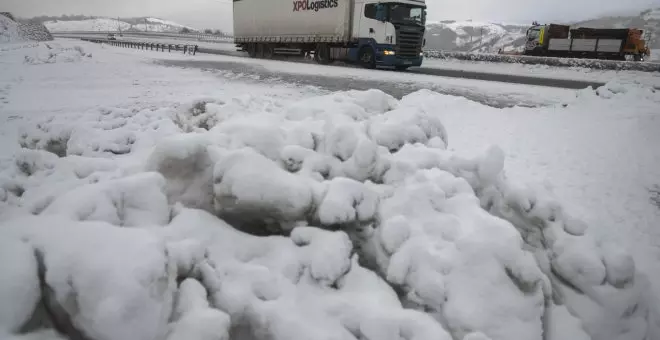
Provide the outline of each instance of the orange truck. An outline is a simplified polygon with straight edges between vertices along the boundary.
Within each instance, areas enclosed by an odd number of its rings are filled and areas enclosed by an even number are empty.
[[[556,57],[625,60],[631,59],[635,61],[641,61],[650,56],[650,51],[643,36],[643,31],[635,28],[613,29],[587,28],[583,27],[572,29],[568,26],[555,24],[539,25],[535,23],[527,32],[527,40],[524,51],[525,55]]]

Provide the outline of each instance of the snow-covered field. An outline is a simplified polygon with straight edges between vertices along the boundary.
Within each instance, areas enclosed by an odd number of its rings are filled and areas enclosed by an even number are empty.
[[[115,340],[190,339],[328,340],[332,339],[497,340],[648,340],[660,338],[658,303],[660,261],[660,181],[657,170],[660,166],[660,94],[642,85],[613,81],[607,87],[573,92],[559,103],[541,107],[497,109],[461,98],[422,90],[398,100],[378,90],[329,93],[312,87],[266,82],[237,74],[164,67],[152,62],[164,54],[62,40],[52,44],[0,45],[0,273],[0,339],[30,332],[30,339],[58,339],[52,330],[40,328],[46,323],[73,339]],[[470,85],[494,95],[504,95],[515,86]],[[337,68],[295,64],[299,72],[328,72]],[[517,86],[517,94],[545,97],[540,88]],[[263,68],[291,67],[291,63],[260,61]]]

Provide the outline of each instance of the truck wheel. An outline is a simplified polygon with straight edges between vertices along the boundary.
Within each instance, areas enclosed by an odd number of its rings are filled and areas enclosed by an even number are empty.
[[[397,71],[405,71],[409,68],[408,66],[399,65],[395,66],[395,68]]]
[[[256,58],[260,58],[260,59],[264,58],[264,56],[265,44],[259,43],[257,44],[256,45]]]
[[[269,44],[263,44],[262,47],[263,45],[262,57],[265,59],[272,59],[274,55],[274,49],[273,45]]]
[[[250,58],[255,58],[257,55],[256,44],[252,43],[251,43],[247,45],[247,49],[248,55]]]
[[[318,63],[323,65],[330,64],[332,61],[330,54],[330,47],[326,44],[318,44],[316,47],[314,54],[314,60]]]
[[[360,49],[358,56],[359,63],[365,68],[371,69],[375,68],[376,65],[375,60],[375,54],[373,49],[369,46],[365,46]]]

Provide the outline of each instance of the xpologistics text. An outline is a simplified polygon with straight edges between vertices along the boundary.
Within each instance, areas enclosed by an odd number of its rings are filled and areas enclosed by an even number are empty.
[[[338,7],[338,0],[320,0],[316,1],[303,0],[293,1],[293,12],[300,11],[306,11],[310,10],[317,11],[320,9],[329,8],[333,8]]]

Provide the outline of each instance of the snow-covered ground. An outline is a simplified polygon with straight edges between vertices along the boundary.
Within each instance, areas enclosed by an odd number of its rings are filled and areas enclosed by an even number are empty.
[[[651,52],[651,61],[658,62],[660,62],[660,49],[652,49]]]
[[[660,87],[660,73],[656,72],[628,71],[602,70],[578,67],[560,67],[545,65],[530,65],[510,63],[499,63],[489,62],[467,61],[447,59],[438,59],[426,58],[423,63],[423,67],[448,69],[492,73],[522,75],[545,78],[586,80],[605,83],[613,79],[617,79],[632,82],[636,82],[650,86]]]
[[[271,83],[236,74],[164,67],[153,62],[164,54],[62,40],[52,44],[0,45],[0,269],[0,334],[31,331],[36,339],[57,339],[52,331],[36,330],[47,319],[70,337],[106,340],[198,339],[321,340],[337,339],[648,340],[660,337],[660,316],[657,310],[660,264],[660,214],[659,181],[660,94],[640,85],[613,82],[597,90],[586,89],[561,98],[563,102],[542,107],[497,109],[458,97],[421,90],[398,100],[378,90],[334,92],[279,82]],[[545,97],[540,87],[476,85],[471,88],[505,96],[508,89],[533,97]],[[344,72],[337,68],[294,64],[297,73]],[[353,77],[403,77],[407,74],[352,70]],[[262,61],[259,65],[275,70],[292,64]]]

